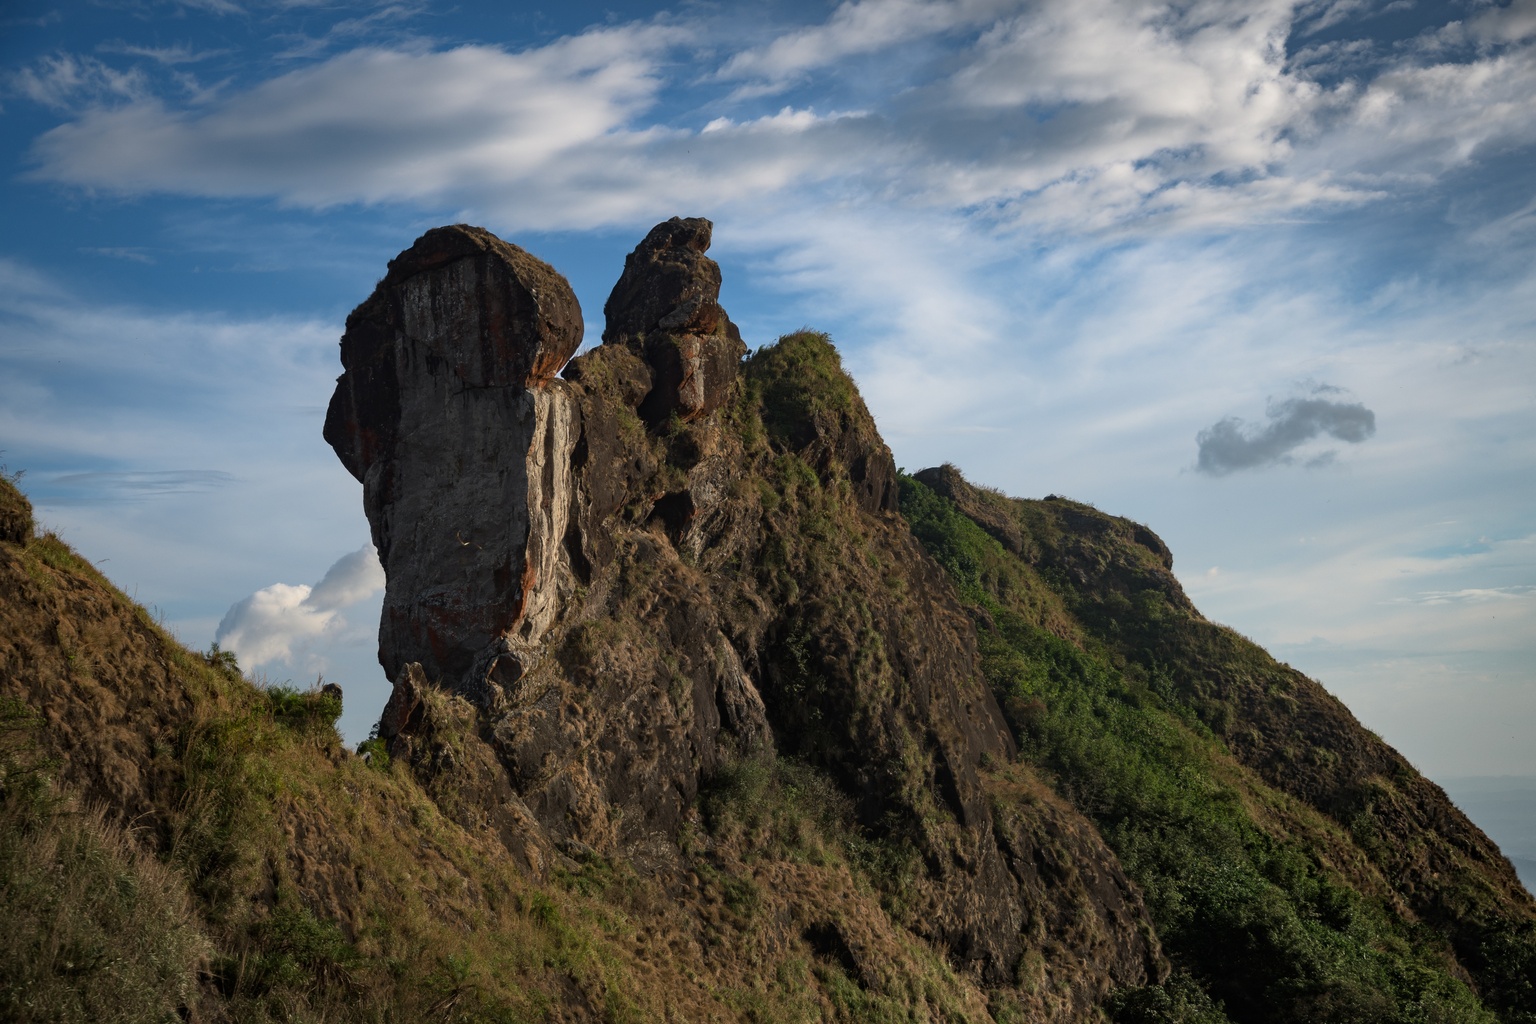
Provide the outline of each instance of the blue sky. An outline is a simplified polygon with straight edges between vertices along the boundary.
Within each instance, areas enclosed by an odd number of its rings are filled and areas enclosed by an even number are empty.
[[[477,222],[554,263],[576,286],[593,342],[624,256],[652,223],[676,214],[712,217],[727,307],[753,346],[805,325],[831,331],[903,466],[955,462],[973,479],[1025,497],[1062,493],[1150,524],[1174,549],[1176,571],[1201,608],[1318,678],[1431,776],[1536,775],[1536,111],[1536,4],[1402,0],[867,0],[838,4],[537,5],[209,0],[12,4],[0,16],[0,446],[43,518],[195,647],[221,636],[257,674],[306,684],[321,672],[347,689],[347,733],[364,736],[387,691],[372,655],[380,589],[356,486],[319,437],[343,321],[397,253],[431,225]]]

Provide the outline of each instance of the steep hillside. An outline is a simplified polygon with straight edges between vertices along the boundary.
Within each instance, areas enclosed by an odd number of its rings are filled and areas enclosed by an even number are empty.
[[[1026,759],[1046,770],[1059,792],[1095,821],[1143,892],[1171,959],[1241,1021],[1485,1019],[1471,993],[1504,1020],[1536,1020],[1536,906],[1498,850],[1446,797],[1316,683],[1195,610],[1171,573],[1172,554],[1147,528],[1062,498],[1022,502],[969,484],[950,466],[903,479],[902,506],[916,533],[954,579],[978,627],[985,668]]]
[[[359,1020],[1535,1021],[1536,910],[1495,848],[1442,797],[1316,685],[1199,616],[1176,585],[1168,552],[1149,530],[1060,499],[1023,503],[972,487],[948,468],[903,478],[826,336],[800,331],[750,354],[719,302],[707,220],[659,224],[631,255],[608,303],[603,344],[578,357],[582,316],[554,268],[478,228],[436,228],[401,255],[349,321],[325,435],[357,478],[388,580],[379,655],[395,686],[374,738],[352,753],[333,730],[342,695],[253,686],[224,652],[187,652],[55,537],[34,537],[29,507],[8,481],[0,486],[0,919],[0,1017],[19,1020]]]
[[[715,774],[658,865],[641,844],[616,857],[571,840],[556,850],[537,821],[511,818],[507,778],[482,739],[473,707],[435,687],[421,691],[412,736],[415,771],[369,743],[365,758],[342,748],[333,727],[340,706],[333,695],[257,687],[239,677],[227,656],[189,652],[52,535],[0,544],[0,888],[0,1018],[17,1021],[309,1020],[405,1021],[632,1020],[989,1019],[989,993],[893,920],[881,903],[904,869],[858,829],[850,802],[822,772],[790,760],[741,761]],[[1073,815],[1042,790],[1033,799],[1069,824],[1053,842],[1098,844],[1093,832],[1073,839]],[[8,480],[0,489],[23,508]]]

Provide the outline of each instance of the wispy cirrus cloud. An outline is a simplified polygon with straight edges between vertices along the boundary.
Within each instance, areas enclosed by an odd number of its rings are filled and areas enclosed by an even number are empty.
[[[839,4],[825,23],[787,31],[764,45],[733,53],[715,73],[720,80],[751,79],[756,82],[738,93],[744,95],[777,92],[792,81],[812,71],[821,70],[845,58],[877,52],[902,43],[986,23],[1005,11],[1022,7],[1021,0],[853,0]]]
[[[146,92],[141,81],[90,58],[59,57],[26,73],[24,92],[73,116],[34,142],[32,178],[122,194],[163,193],[216,197],[269,197],[313,209],[348,203],[435,203],[481,210],[508,227],[553,229],[639,223],[678,207],[719,215],[792,190],[959,211],[984,226],[1005,223],[1033,232],[1217,229],[1378,200],[1393,189],[1414,188],[1491,150],[1536,141],[1525,98],[1536,90],[1536,58],[1516,27],[1483,30],[1487,42],[1450,58],[1406,50],[1363,78],[1325,84],[1285,50],[1299,13],[1291,0],[1217,0],[1194,8],[1150,0],[1128,5],[1108,0],[862,0],[842,4],[821,24],[791,28],[763,44],[735,50],[719,21],[677,17],[599,27],[518,52],[487,45],[384,47],[375,42],[186,106]],[[890,62],[895,89],[841,114],[805,101],[766,117],[745,96],[716,97],[675,107],[662,100],[724,79],[771,91],[813,72],[836,79],[850,53]],[[694,58],[714,61],[703,80],[680,72]],[[78,104],[91,91],[117,96],[115,105]],[[945,41],[937,50],[908,51],[914,40]],[[394,18],[388,6],[368,17]]]
[[[201,469],[152,471],[108,471],[63,473],[35,479],[29,488],[35,500],[57,505],[130,501],[140,501],[157,497],[204,492],[226,487],[235,482],[236,478],[226,471]]]
[[[149,94],[149,80],[137,67],[124,70],[114,68],[98,58],[67,53],[59,53],[44,57],[10,74],[6,82],[10,90],[55,111],[73,112],[83,104],[100,104],[107,101],[125,102],[146,99]]]
[[[1423,591],[1410,600],[1425,604],[1478,603],[1498,602],[1529,599],[1536,593],[1536,586],[1528,585],[1516,585],[1503,587],[1464,588],[1455,590],[1433,591]]]
[[[161,46],[142,46],[119,41],[112,41],[99,44],[96,52],[146,58],[162,65],[173,66],[199,63],[234,52],[226,48],[213,48],[199,49],[189,45]]]

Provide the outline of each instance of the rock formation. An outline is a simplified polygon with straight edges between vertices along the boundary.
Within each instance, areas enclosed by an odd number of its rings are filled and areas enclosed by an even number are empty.
[[[645,359],[653,371],[653,385],[639,408],[648,423],[661,423],[674,413],[689,422],[724,405],[736,376],[740,359],[748,352],[737,329],[718,302],[721,276],[718,264],[704,255],[711,243],[712,225],[707,219],[677,217],[656,226],[626,259],[625,269],[604,307],[607,324],[603,337],[605,345],[625,345]]]
[[[387,579],[379,659],[392,680],[409,663],[418,662],[433,676],[470,687],[470,678],[515,680],[553,620],[555,602],[572,584],[558,550],[569,516],[571,452],[579,429],[578,412],[557,372],[581,343],[584,322],[568,282],[545,263],[483,230],[460,225],[431,230],[393,261],[372,295],[349,316],[341,347],[343,368],[325,422],[325,436],[349,471],[364,484],[364,504]]]
[[[1057,1006],[1084,1013],[1116,985],[1143,983],[1163,970],[1139,898],[1090,825],[1064,806],[1009,807],[982,767],[1011,761],[1014,746],[995,701],[982,683],[972,631],[938,570],[894,514],[896,467],[824,336],[795,335],[747,366],[756,397],[744,402],[741,336],[719,304],[720,269],[708,256],[710,222],[676,218],[656,226],[630,256],[606,306],[605,344],[572,361],[559,381],[549,375],[578,339],[575,298],[553,270],[476,228],[433,230],[396,260],[372,296],[350,316],[326,436],[365,486],[365,506],[388,578],[379,657],[397,688],[379,729],[395,757],[429,758],[428,679],[475,701],[510,785],[509,815],[539,820],[558,845],[668,859],[708,780],[730,762],[787,752],[829,771],[849,795],[860,821],[920,863],[911,893],[920,932],[989,984],[1006,981],[1045,921],[1057,932],[1048,970],[1072,979]],[[785,560],[797,568],[765,575],[763,568]]]

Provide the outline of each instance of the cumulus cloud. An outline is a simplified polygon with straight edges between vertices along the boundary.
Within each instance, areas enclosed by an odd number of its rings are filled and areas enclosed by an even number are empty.
[[[368,545],[339,559],[315,586],[277,583],[264,588],[231,606],[218,627],[216,639],[221,646],[235,652],[240,663],[247,668],[269,663],[292,664],[314,640],[340,632],[347,626],[340,611],[377,593],[384,585],[384,575],[373,547]]]
[[[1323,434],[1348,443],[1361,443],[1375,434],[1375,414],[1361,403],[1346,402],[1319,396],[1339,392],[1336,388],[1321,386],[1308,397],[1298,397],[1270,403],[1267,410],[1267,423],[1250,427],[1237,417],[1228,417],[1199,432],[1197,470],[1212,476],[1222,476],[1237,471],[1293,462],[1292,452]],[[1334,459],[1334,452],[1322,452],[1309,460],[1308,465],[1326,465]]]

